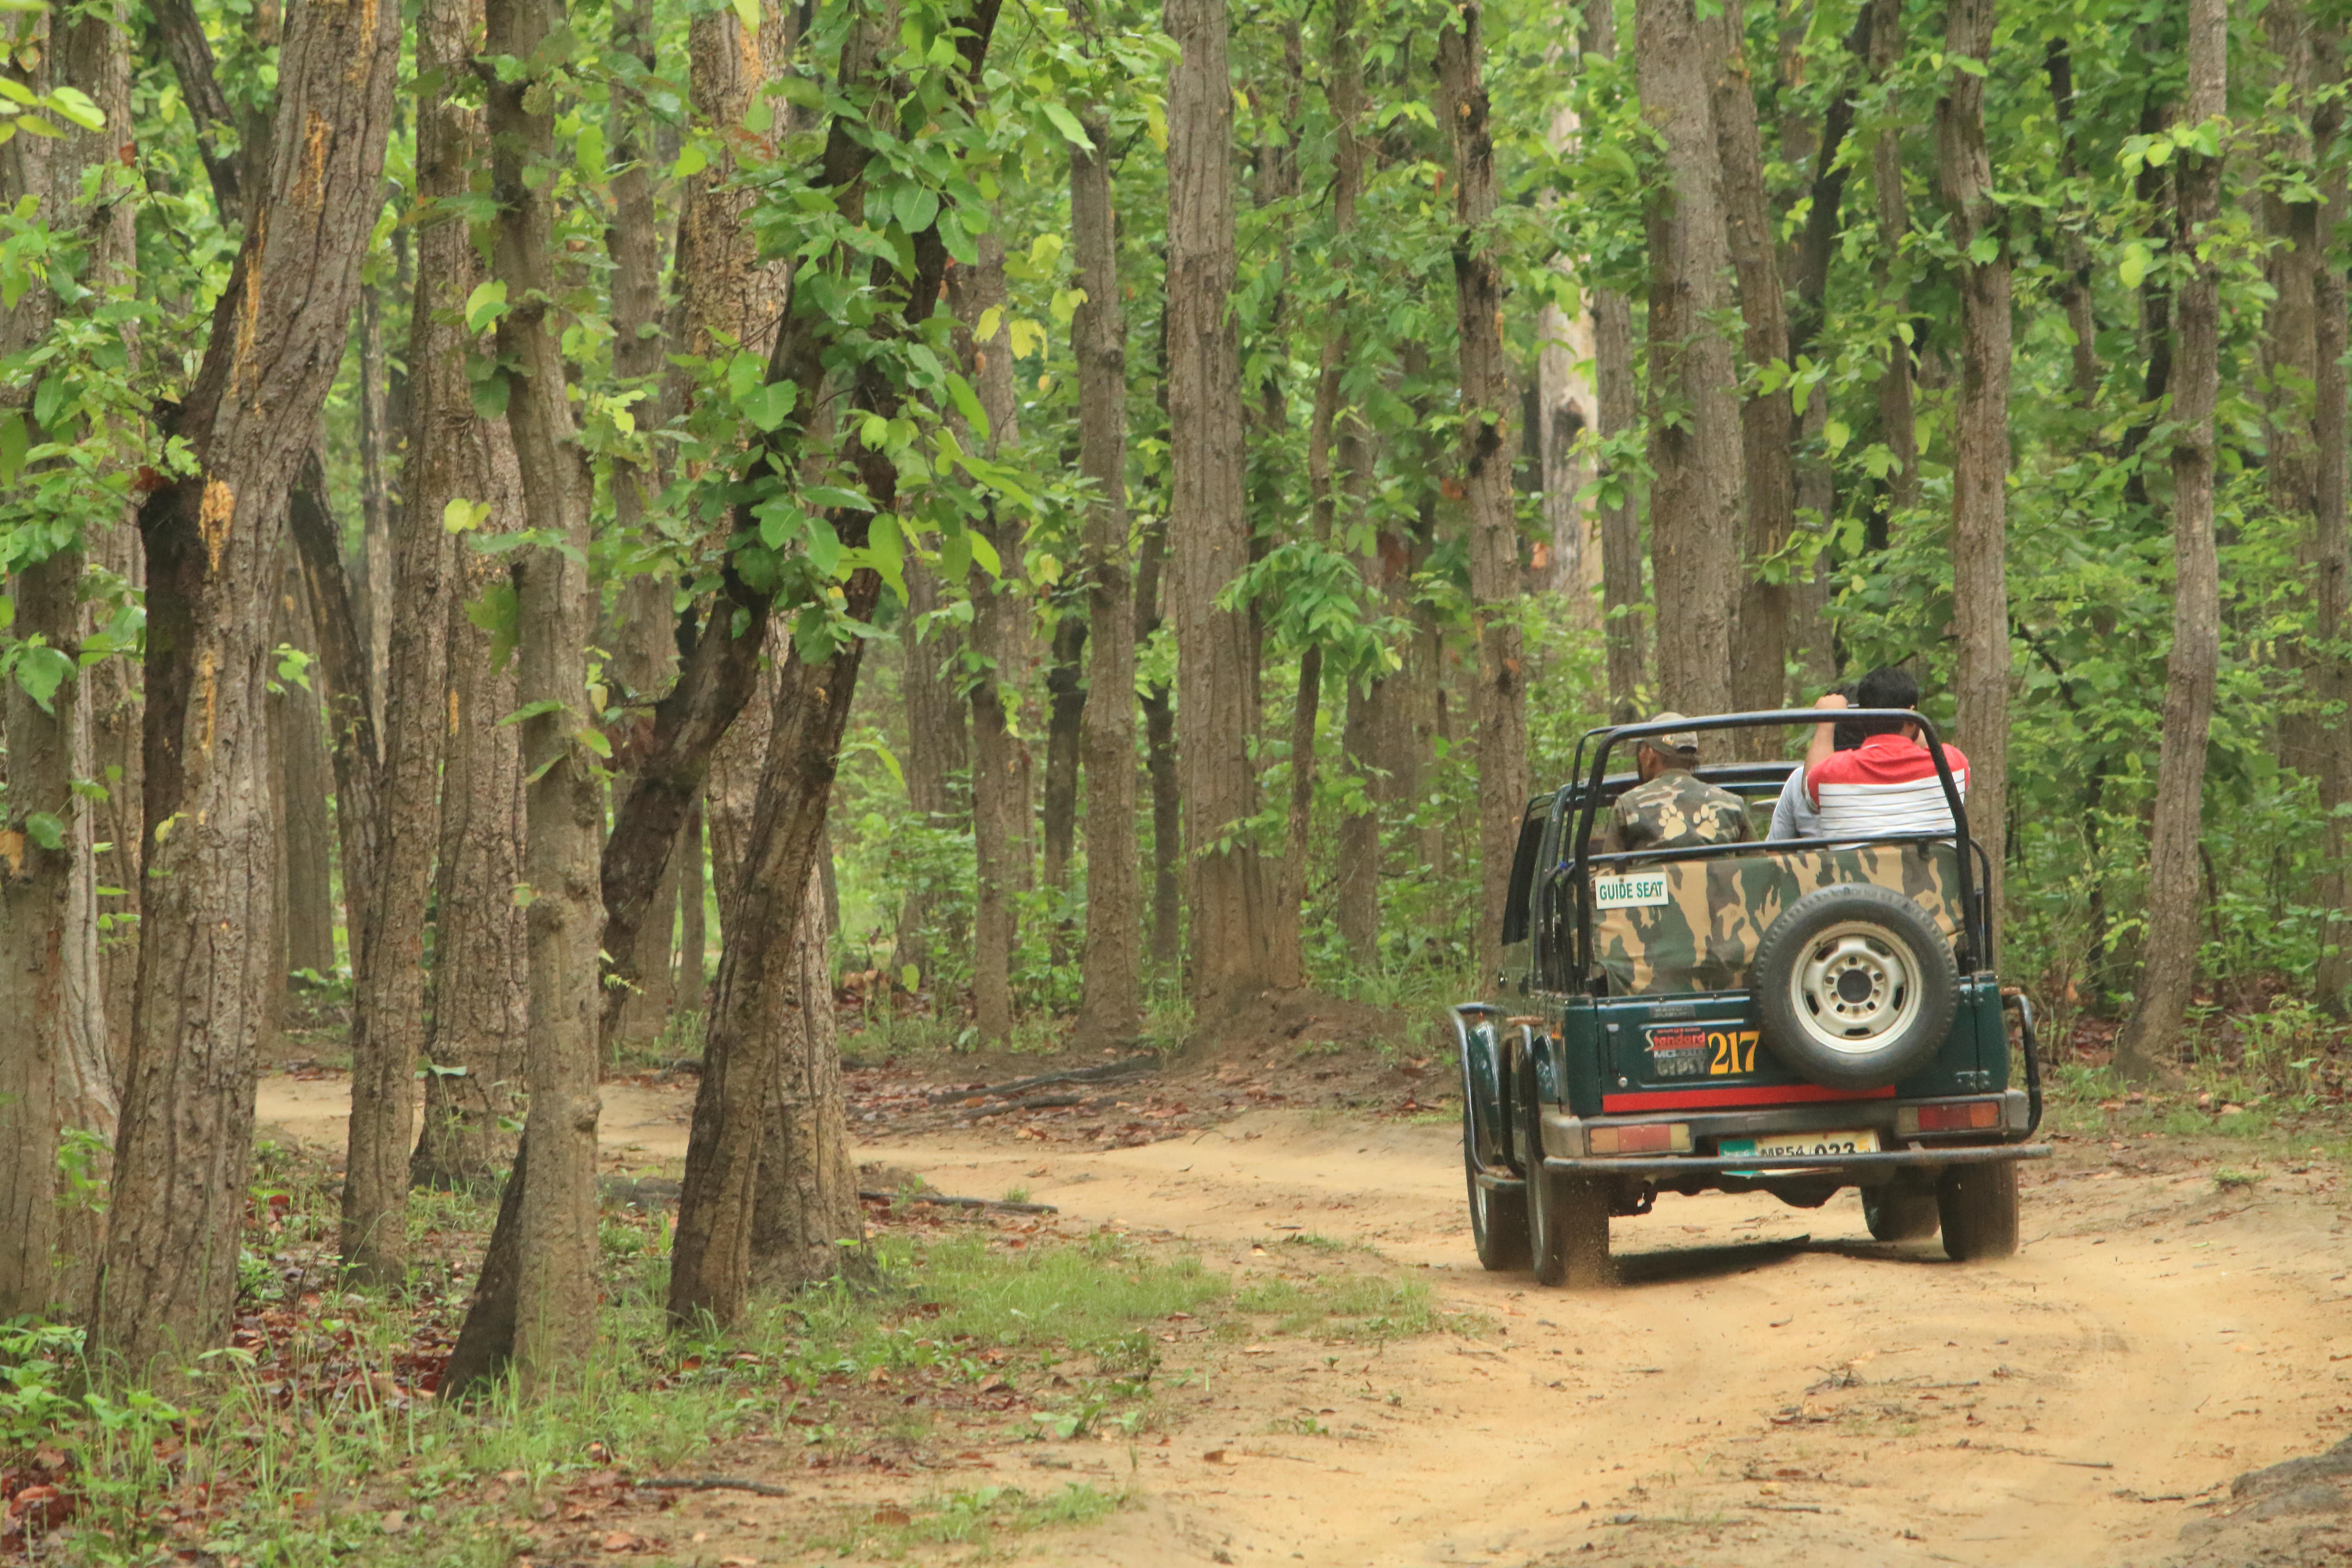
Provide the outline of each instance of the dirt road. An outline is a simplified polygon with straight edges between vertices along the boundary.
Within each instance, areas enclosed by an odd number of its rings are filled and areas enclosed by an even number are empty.
[[[1096,1152],[976,1129],[878,1137],[860,1151],[955,1193],[994,1195],[1019,1186],[1074,1224],[1171,1233],[1236,1273],[1281,1272],[1284,1238],[1309,1234],[1364,1246],[1427,1279],[1444,1305],[1481,1312],[1502,1330],[1475,1339],[1440,1334],[1376,1348],[1282,1338],[1231,1354],[1172,1347],[1160,1382],[1167,1440],[1071,1443],[1027,1458],[1047,1474],[939,1478],[941,1488],[1087,1479],[1132,1501],[1097,1526],[1029,1537],[1018,1560],[1041,1564],[2153,1564],[2176,1558],[2181,1531],[2242,1471],[2326,1447],[2352,1427],[2352,1304],[2335,1164],[2268,1166],[2258,1186],[2221,1186],[2212,1161],[2138,1166],[2145,1145],[2071,1143],[2054,1165],[2028,1166],[2022,1255],[1994,1266],[1950,1266],[1935,1244],[1874,1244],[1852,1194],[1804,1212],[1766,1197],[1664,1198],[1654,1215],[1615,1222],[1621,1287],[1574,1296],[1478,1269],[1465,1232],[1457,1132],[1449,1125],[1273,1109],[1161,1143]],[[683,1151],[686,1090],[608,1090],[607,1151],[648,1162]],[[267,1081],[260,1110],[283,1136],[339,1132],[340,1086]],[[740,1528],[774,1542],[782,1517],[739,1510]]]
[[[2342,1259],[2343,1208],[2332,1173],[2274,1174],[2252,1194],[2218,1188],[2210,1168],[2142,1176],[2074,1160],[2029,1177],[2022,1255],[1989,1268],[1948,1265],[1935,1244],[1874,1244],[1852,1194],[1808,1213],[1763,1197],[1665,1198],[1653,1215],[1615,1222],[1623,1283],[1608,1294],[1568,1295],[1478,1269],[1465,1231],[1457,1133],[1438,1125],[1352,1126],[1334,1116],[1256,1112],[1188,1140],[1097,1154],[1027,1153],[966,1134],[874,1149],[950,1191],[992,1193],[1015,1185],[1081,1219],[1174,1232],[1237,1267],[1265,1263],[1251,1247],[1305,1228],[1423,1268],[1444,1302],[1490,1314],[1506,1331],[1486,1340],[1426,1339],[1372,1352],[1285,1354],[1186,1405],[1184,1427],[1169,1447],[1112,1468],[1143,1502],[1089,1533],[1038,1541],[1035,1563],[1401,1564],[1608,1563],[2126,1564],[2171,1557],[2181,1525],[2241,1471],[2326,1447],[2352,1425],[2352,1295]],[[1268,1427],[1305,1411],[1330,1435],[1274,1435]]]

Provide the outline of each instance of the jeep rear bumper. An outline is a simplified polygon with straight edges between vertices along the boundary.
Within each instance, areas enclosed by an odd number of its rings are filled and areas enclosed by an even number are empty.
[[[1913,1152],[1980,1146],[1992,1138],[2021,1145],[2032,1132],[2032,1109],[2027,1092],[2012,1089],[1992,1095],[1903,1100],[1883,1099],[1717,1110],[1696,1107],[1686,1111],[1661,1109],[1638,1115],[1579,1118],[1554,1105],[1545,1105],[1541,1116],[1544,1153],[1549,1159],[1582,1160],[1591,1157],[1596,1165],[1622,1166],[1628,1156],[1592,1156],[1588,1138],[1589,1128],[1667,1125],[1687,1129],[1688,1147],[1702,1151],[1715,1147],[1721,1139],[1860,1128],[1876,1132],[1884,1144],[1898,1141],[1921,1147]],[[1900,1112],[1927,1107],[1986,1106],[1992,1119],[1990,1124],[1942,1133],[1916,1131],[1916,1122],[1905,1122]],[[1683,1169],[1693,1169],[1692,1156],[1674,1155]],[[1739,1169],[1755,1168],[1751,1160],[1734,1161]]]
[[[1889,1168],[1926,1168],[2050,1158],[2053,1151],[2050,1144],[2000,1144],[1949,1147],[1928,1147],[1835,1156],[1675,1155],[1591,1157],[1545,1157],[1547,1170],[1650,1177],[1726,1173],[1864,1171]]]

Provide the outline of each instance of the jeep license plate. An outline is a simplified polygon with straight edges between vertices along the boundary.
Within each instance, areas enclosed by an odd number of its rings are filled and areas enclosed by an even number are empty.
[[[1794,1134],[1779,1134],[1752,1139],[1725,1139],[1720,1145],[1720,1153],[1727,1156],[1778,1157],[1832,1156],[1875,1152],[1881,1149],[1876,1131],[1866,1129]]]

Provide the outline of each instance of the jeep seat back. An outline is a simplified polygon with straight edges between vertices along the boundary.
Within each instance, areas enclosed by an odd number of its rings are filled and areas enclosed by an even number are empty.
[[[1601,910],[1593,916],[1591,952],[1612,995],[1747,990],[1757,945],[1783,909],[1817,889],[1841,883],[1874,883],[1910,896],[1927,910],[1947,941],[1957,942],[1962,924],[1955,847],[1948,840],[1844,847],[1759,844],[1736,856],[1614,868],[1667,879],[1665,903]]]

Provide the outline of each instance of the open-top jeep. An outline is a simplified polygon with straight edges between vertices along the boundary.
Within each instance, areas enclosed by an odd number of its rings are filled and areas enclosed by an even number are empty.
[[[1767,1192],[1797,1207],[1817,1207],[1847,1185],[1860,1188],[1870,1235],[1882,1240],[1922,1239],[1942,1229],[1945,1252],[1958,1261],[2010,1255],[2017,1247],[2016,1161],[2051,1152],[2029,1142],[2041,1120],[2041,1093],[2030,1006],[1996,983],[1980,849],[1969,837],[1964,804],[1931,722],[1914,711],[1847,710],[1837,719],[1917,722],[1936,767],[1955,830],[1857,840],[1794,839],[1603,854],[1597,836],[1633,774],[1607,773],[1611,752],[1660,732],[1815,724],[1820,710],[1751,713],[1596,729],[1580,741],[1571,782],[1530,802],[1517,850],[1505,917],[1504,1005],[1474,1002],[1453,1009],[1464,1077],[1464,1148],[1475,1244],[1487,1269],[1528,1267],[1547,1285],[1608,1283],[1610,1218],[1648,1213],[1658,1193]],[[1703,764],[1696,776],[1769,809],[1796,763]],[[2014,1089],[2005,1010],[2018,1014],[2025,1082]]]

